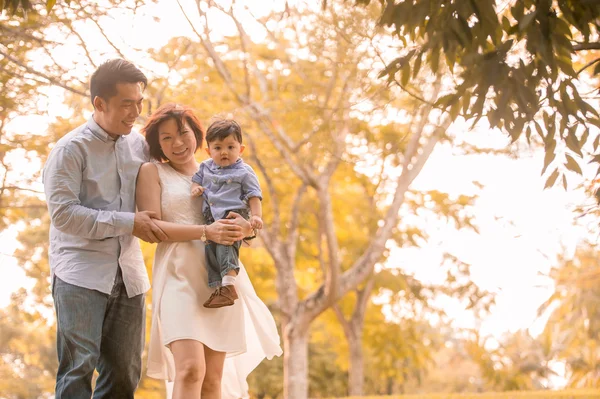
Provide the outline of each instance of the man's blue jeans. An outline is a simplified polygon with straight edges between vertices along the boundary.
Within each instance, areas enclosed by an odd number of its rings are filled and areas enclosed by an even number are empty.
[[[57,347],[59,363],[56,382],[56,399],[90,399],[92,395],[92,378],[95,368],[99,373],[93,395],[93,399],[133,399],[141,374],[141,360],[145,336],[145,295],[143,294],[128,299],[119,267],[111,295],[65,283],[55,276],[52,292],[57,318]]]

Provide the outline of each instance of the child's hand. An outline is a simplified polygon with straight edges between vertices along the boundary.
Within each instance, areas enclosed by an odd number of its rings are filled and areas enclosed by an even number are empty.
[[[194,197],[198,197],[202,195],[204,191],[204,187],[200,186],[194,186],[191,190],[191,195]]]
[[[262,229],[263,225],[263,223],[262,219],[258,216],[252,216],[249,221],[253,229],[258,230]]]

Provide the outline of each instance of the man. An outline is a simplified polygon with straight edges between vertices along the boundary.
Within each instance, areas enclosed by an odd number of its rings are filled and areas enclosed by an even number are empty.
[[[151,219],[157,216],[152,212],[135,212],[135,182],[140,165],[149,159],[144,137],[131,130],[142,109],[142,92],[148,82],[146,76],[130,62],[116,58],[103,64],[91,76],[90,90],[94,113],[86,123],[60,139],[50,154],[43,172],[43,182],[51,220],[49,258],[52,278],[52,291],[57,319],[57,346],[59,362],[56,383],[56,399],[89,399],[92,395],[92,378],[95,368],[99,373],[93,398],[133,398],[141,373],[141,357],[144,345],[145,293],[150,286],[137,238],[154,243],[167,239],[165,235]]]

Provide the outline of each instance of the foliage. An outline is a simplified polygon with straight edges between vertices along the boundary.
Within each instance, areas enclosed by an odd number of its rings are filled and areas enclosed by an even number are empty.
[[[480,366],[482,377],[493,390],[503,391],[526,390],[549,388],[548,383],[549,378],[557,375],[549,365],[555,353],[540,341],[531,336],[527,331],[521,330],[513,334],[506,334],[500,341],[498,347],[491,349],[487,349],[486,340],[481,338],[477,333],[473,333],[471,338],[466,345],[466,350],[474,361]]]
[[[507,132],[514,141],[524,134],[528,140],[537,140],[543,143],[546,155],[542,174],[548,169],[547,187],[560,180],[567,186],[565,174],[567,170],[582,174],[580,164],[587,159],[600,160],[586,150],[585,143],[593,141],[593,152],[597,153],[600,137],[593,127],[600,128],[600,120],[596,105],[587,99],[586,91],[593,92],[593,86],[587,86],[581,77],[597,76],[600,71],[599,43],[600,3],[593,1],[509,0],[454,1],[450,2],[441,0],[409,1],[380,0],[381,5],[380,24],[389,27],[398,47],[397,58],[388,61],[380,76],[410,92],[415,89],[411,83],[421,69],[426,68],[434,75],[449,71],[453,77],[445,96],[436,101],[436,106],[446,111],[454,121],[460,116],[475,123],[484,117],[490,126]],[[356,3],[369,4],[371,0],[360,0]],[[592,56],[590,61],[585,57],[588,50]]]
[[[540,308],[540,314],[549,313],[549,317],[541,339],[551,342],[556,347],[555,354],[557,359],[566,362],[568,382],[570,387],[596,387],[600,382],[600,287],[600,267],[598,263],[598,246],[585,243],[578,247],[572,259],[565,256],[559,257],[557,265],[550,271],[549,276],[554,285],[554,292]]]

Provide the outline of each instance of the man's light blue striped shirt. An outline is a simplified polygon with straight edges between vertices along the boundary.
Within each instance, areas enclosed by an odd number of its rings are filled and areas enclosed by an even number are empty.
[[[122,269],[124,283],[129,297],[146,292],[150,286],[138,239],[132,235],[135,209],[135,188],[138,171],[142,163],[149,160],[147,145],[143,136],[136,132],[113,139],[91,117],[88,122],[60,139],[52,150],[44,167],[43,176],[44,189],[51,219],[49,257],[51,273],[67,283],[109,294],[112,289],[118,266]]]

